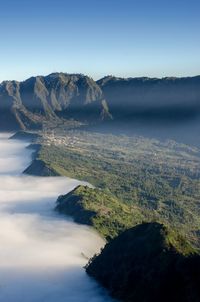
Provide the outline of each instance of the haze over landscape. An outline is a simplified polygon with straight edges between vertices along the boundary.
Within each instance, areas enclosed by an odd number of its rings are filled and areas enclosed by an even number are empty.
[[[140,1],[132,0],[117,1],[78,0],[74,2],[63,0],[0,1],[0,31],[1,35],[0,64],[0,294],[0,302],[105,302],[110,301],[131,302],[200,302],[200,77],[199,0]]]

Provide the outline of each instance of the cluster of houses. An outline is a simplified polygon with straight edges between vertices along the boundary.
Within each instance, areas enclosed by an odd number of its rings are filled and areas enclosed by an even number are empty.
[[[58,145],[74,147],[76,145],[80,142],[79,138],[78,138],[74,136],[70,136],[66,135],[67,136],[62,135],[58,135],[58,134],[55,135],[54,131],[50,131],[52,132],[44,132],[42,136],[43,138],[43,144],[48,145],[46,146],[54,145]]]

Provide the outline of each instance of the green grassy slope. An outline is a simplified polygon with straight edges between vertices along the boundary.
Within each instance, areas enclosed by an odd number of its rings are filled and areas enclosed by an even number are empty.
[[[61,213],[69,215],[73,217],[76,222],[85,224],[93,226],[102,236],[108,240],[112,239],[125,229],[129,228],[134,225],[141,223],[144,218],[139,208],[128,205],[121,202],[114,196],[110,193],[103,190],[98,189],[90,188],[86,186],[79,186],[69,193],[63,196],[60,196],[57,201],[56,210]]]

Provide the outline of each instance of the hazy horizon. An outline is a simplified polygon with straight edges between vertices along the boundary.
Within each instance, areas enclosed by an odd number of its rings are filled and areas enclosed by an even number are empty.
[[[47,73],[30,75],[30,76],[19,79],[12,78],[8,79],[2,79],[4,80],[0,81],[0,84],[5,81],[13,81],[22,82],[27,80],[32,77],[45,77],[51,74],[57,73],[69,74],[69,75],[74,74],[81,74],[89,77],[96,81],[108,76],[112,76],[118,78],[122,78],[126,79],[131,78],[147,78],[152,79],[156,78],[156,79],[175,78],[188,78],[188,77],[192,78],[200,76],[200,71],[199,74],[189,75],[182,75],[178,76],[172,75],[160,76],[143,75],[137,76],[128,76],[118,75],[110,73],[111,74],[106,74],[99,78],[92,77],[92,75],[84,73],[85,72],[77,72],[59,71],[52,71],[54,72]]]

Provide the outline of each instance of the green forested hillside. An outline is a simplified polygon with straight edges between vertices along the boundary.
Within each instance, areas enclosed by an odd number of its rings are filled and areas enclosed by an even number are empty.
[[[99,256],[95,256],[89,263],[86,268],[87,273],[107,288],[112,295],[122,301],[129,302],[170,302],[197,302],[200,298],[200,292],[199,287],[200,277],[199,273],[200,265],[200,257],[194,249],[187,242],[182,236],[163,225],[156,223],[148,223],[139,225],[124,232],[116,238],[107,244]]]
[[[81,131],[58,132],[52,137],[49,135],[43,136],[42,146],[38,154],[37,160],[41,161],[51,172],[51,174],[59,175],[63,175],[82,180],[87,181],[98,188],[105,190],[113,195],[121,202],[127,205],[139,209],[143,216],[145,221],[159,221],[171,225],[185,233],[196,243],[200,227],[200,210],[199,206],[200,194],[200,154],[199,149],[171,141],[161,142],[157,140],[140,137],[133,137],[106,135]],[[30,173],[34,174],[34,162],[31,168]]]
[[[69,193],[63,196],[60,196],[57,201],[56,210],[63,214],[66,214],[72,216],[76,222],[85,224],[93,226],[102,236],[108,240],[113,238],[126,229],[131,227],[136,224],[141,223],[144,218],[141,211],[138,207],[134,207],[121,202],[114,196],[108,191],[92,188],[85,186],[79,186]]]

